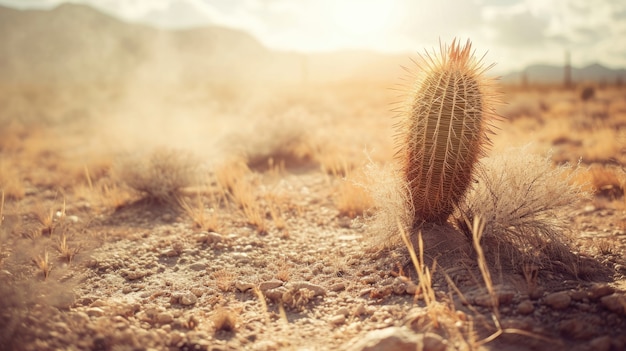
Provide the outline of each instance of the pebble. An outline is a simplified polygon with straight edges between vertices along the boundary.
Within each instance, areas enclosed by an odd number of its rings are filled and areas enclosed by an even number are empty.
[[[339,325],[344,324],[346,320],[346,316],[342,314],[338,314],[340,315],[336,315],[330,318],[329,322],[333,325]]]
[[[104,310],[98,307],[90,307],[85,311],[88,316],[93,317],[100,317],[104,315]]]
[[[193,270],[194,271],[202,271],[206,270],[208,266],[206,263],[198,262],[190,265],[189,264],[189,269]]]
[[[610,351],[612,342],[610,336],[601,336],[593,339],[589,342],[589,347],[590,345],[591,350],[598,351]]]
[[[580,319],[568,319],[562,321],[558,323],[558,328],[561,333],[570,337],[577,339],[583,340],[587,340],[593,337],[593,331],[589,327],[586,322]]]
[[[349,308],[343,307],[336,311],[336,315],[339,315],[348,316],[350,313],[348,309]]]
[[[190,292],[186,292],[181,295],[179,301],[181,305],[187,305],[185,306],[194,305],[197,301],[198,303],[198,297],[192,293]]]
[[[306,282],[295,282],[291,283],[288,283],[287,287],[291,290],[296,290],[307,289],[313,291],[315,297],[316,296],[323,296],[327,294],[327,293],[326,289],[318,285],[312,283]]]
[[[499,305],[505,305],[511,303],[515,294],[512,290],[503,289],[501,290],[496,290],[495,292],[498,304]],[[475,305],[486,307],[493,307],[493,299],[489,293],[486,292],[474,297],[473,301]]]
[[[146,271],[138,270],[136,271],[128,271],[126,274],[125,278],[129,280],[136,280],[144,277],[148,274],[147,273]]]
[[[615,294],[605,296],[600,299],[601,304],[607,309],[617,314],[624,315],[626,314],[626,296]]]
[[[390,327],[385,329],[375,330],[370,332],[364,336],[359,336],[352,340],[352,344],[343,349],[350,351],[384,351],[388,350],[403,351],[412,351],[416,350],[431,351],[443,351],[447,349],[447,342],[440,336],[434,333],[416,334],[406,327]]]
[[[235,284],[236,289],[242,292],[256,288],[255,287],[255,285],[251,283],[247,282],[240,281],[236,281]]]
[[[517,308],[518,313],[523,315],[527,315],[533,312],[534,310],[534,306],[532,302],[528,300],[523,300],[525,301],[520,302]]]
[[[160,312],[156,317],[156,321],[161,324],[167,324],[171,323],[174,319],[172,314],[168,312]]]
[[[353,314],[355,316],[361,316],[369,314],[368,311],[363,303],[361,303],[354,309]]]
[[[615,291],[615,289],[607,284],[595,284],[590,287],[589,291],[588,296],[591,299],[598,299],[605,296],[613,294]]]
[[[337,291],[342,291],[346,289],[346,287],[345,283],[341,282],[342,283],[337,283],[330,286],[329,289],[330,291],[339,292]]]
[[[544,299],[543,302],[547,305],[554,309],[558,310],[567,308],[570,304],[572,299],[567,292],[563,291],[562,292],[558,292],[547,295]]]
[[[410,281],[406,283],[406,293],[410,295],[415,295],[417,291],[418,287],[417,285]]]
[[[259,285],[259,289],[263,292],[265,292],[268,290],[274,289],[279,287],[283,285],[283,281],[277,279],[273,279],[273,280],[261,282]]]
[[[575,290],[570,293],[570,297],[575,301],[581,301],[583,300],[589,296],[588,292],[581,290]]]

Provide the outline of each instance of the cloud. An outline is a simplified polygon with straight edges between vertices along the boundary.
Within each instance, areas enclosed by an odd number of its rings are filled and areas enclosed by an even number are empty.
[[[514,7],[487,12],[485,25],[486,31],[495,43],[506,46],[519,47],[530,47],[528,46],[540,47],[544,45],[547,39],[547,31],[549,24],[548,18],[538,16],[530,12],[528,8],[517,6]]]

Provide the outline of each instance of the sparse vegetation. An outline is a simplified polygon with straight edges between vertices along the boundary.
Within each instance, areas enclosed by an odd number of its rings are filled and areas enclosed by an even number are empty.
[[[512,119],[497,121],[491,154],[477,158],[467,190],[453,206],[452,217],[433,223],[415,223],[416,205],[412,185],[394,157],[394,128],[388,108],[397,97],[386,89],[395,82],[395,71],[387,81],[371,77],[283,86],[268,81],[260,89],[246,82],[204,83],[151,84],[147,90],[141,83],[74,88],[56,86],[0,87],[0,119],[20,119],[0,127],[0,294],[0,348],[19,350],[62,349],[287,349],[309,348],[350,350],[354,340],[368,340],[370,331],[405,330],[419,348],[449,350],[576,348],[620,349],[626,342],[626,323],[623,310],[625,212],[624,184],[626,104],[623,88],[595,85],[595,97],[582,105],[579,89],[500,86],[511,105],[498,110]],[[457,44],[457,58],[468,54]]]
[[[477,174],[477,182],[461,207],[457,216],[460,227],[471,237],[472,232],[466,222],[468,218],[481,217],[485,222],[485,227],[482,244],[495,249],[492,255],[496,255],[505,260],[502,264],[518,267],[528,262],[541,266],[549,266],[558,261],[570,266],[575,264],[570,245],[571,239],[569,230],[570,221],[567,216],[578,202],[586,198],[580,187],[572,184],[573,180],[580,170],[567,166],[553,166],[549,157],[542,157],[529,153],[523,148],[509,150],[505,153],[492,156],[482,161],[482,165]]]
[[[38,267],[43,275],[45,281],[48,277],[52,268],[52,264],[49,259],[49,255],[47,251],[43,251],[45,252],[41,255],[40,255],[33,259],[33,263]]]
[[[149,199],[164,203],[175,203],[176,199],[181,195],[184,188],[194,185],[198,180],[198,161],[189,152],[171,149],[158,149],[147,155],[136,156],[124,161],[118,166],[117,173],[120,179],[131,188],[141,193]]]

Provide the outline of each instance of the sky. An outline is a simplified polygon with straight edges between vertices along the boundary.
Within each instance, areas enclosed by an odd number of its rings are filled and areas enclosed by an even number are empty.
[[[299,0],[29,0],[0,0],[0,4],[18,8],[51,8],[63,2],[87,4],[124,20],[168,28],[184,28],[206,25],[222,25],[247,31],[269,48],[292,51],[316,52],[343,49],[363,49],[397,53],[414,53],[437,47],[440,41],[449,42],[454,38],[471,39],[478,54],[486,53],[485,61],[496,62],[500,71],[518,70],[532,63],[564,64],[566,50],[570,52],[572,64],[578,67],[597,62],[615,68],[626,67],[626,1],[622,0]]]

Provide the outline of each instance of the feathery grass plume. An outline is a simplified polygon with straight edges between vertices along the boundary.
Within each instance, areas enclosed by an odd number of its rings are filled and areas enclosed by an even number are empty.
[[[410,99],[404,108],[399,111],[402,118],[397,126],[398,157],[401,163],[401,168],[409,188],[414,208],[414,226],[424,222],[444,223],[462,198],[471,183],[476,162],[484,155],[489,142],[490,123],[497,115],[493,106],[498,103],[498,98],[493,89],[493,79],[487,78],[483,74],[494,65],[484,66],[482,59],[475,58],[469,39],[463,46],[455,38],[450,46],[441,45],[439,54],[426,52],[415,61],[418,71],[416,80],[410,93]]]
[[[482,238],[482,243],[490,259],[501,257],[511,261],[499,263],[518,267],[522,264],[532,263],[540,267],[547,267],[558,261],[568,266],[574,264],[568,237],[569,230],[571,226],[569,214],[577,203],[587,195],[582,189],[582,185],[575,185],[574,181],[578,175],[579,168],[567,165],[553,166],[550,157],[543,157],[529,152],[524,148],[517,148],[483,159],[476,175],[477,182],[461,204],[455,216],[460,228],[471,238],[471,229],[465,224],[466,220],[477,216],[483,218],[486,224]]]

